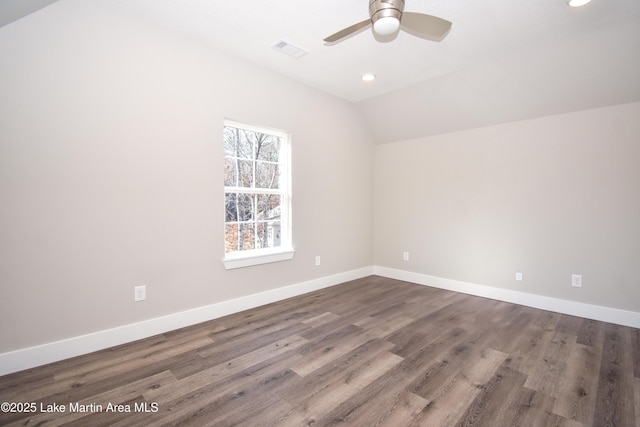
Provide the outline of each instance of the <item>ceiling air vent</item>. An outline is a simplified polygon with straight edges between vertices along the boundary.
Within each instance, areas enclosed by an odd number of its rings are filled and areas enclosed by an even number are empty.
[[[294,45],[282,40],[281,40],[272,45],[272,48],[290,56],[297,59],[307,54],[308,52]]]

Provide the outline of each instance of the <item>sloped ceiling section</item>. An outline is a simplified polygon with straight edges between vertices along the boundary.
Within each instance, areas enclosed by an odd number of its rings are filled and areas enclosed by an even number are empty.
[[[53,3],[58,0],[0,0],[0,28],[28,15]]]
[[[595,29],[591,32],[532,47],[526,50],[498,57],[488,57],[465,69],[359,102],[358,106],[366,120],[376,143],[386,143],[556,114],[640,101],[640,21],[635,20]]]

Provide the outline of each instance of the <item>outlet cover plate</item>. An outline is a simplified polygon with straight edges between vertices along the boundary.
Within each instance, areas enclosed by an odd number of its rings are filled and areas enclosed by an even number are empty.
[[[134,286],[134,302],[137,302],[142,301],[146,299],[146,286],[144,285]]]
[[[572,274],[571,279],[571,285],[574,287],[582,287],[582,275],[574,274]]]

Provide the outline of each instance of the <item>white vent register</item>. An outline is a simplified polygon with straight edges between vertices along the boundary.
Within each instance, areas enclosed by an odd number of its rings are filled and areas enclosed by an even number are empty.
[[[282,40],[281,40],[272,45],[272,48],[294,58],[298,59],[305,55],[310,53],[292,44]]]

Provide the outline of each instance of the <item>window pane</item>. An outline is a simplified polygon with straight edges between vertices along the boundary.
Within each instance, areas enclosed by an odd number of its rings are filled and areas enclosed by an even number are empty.
[[[238,193],[225,193],[225,212],[226,210],[225,218],[226,222],[246,221],[250,221],[254,219],[254,201],[255,195]]]
[[[238,183],[237,185],[243,187],[253,187],[253,166],[254,162],[245,160],[239,160],[238,163],[239,172]]]
[[[248,131],[239,129],[236,129],[237,133],[237,156],[241,158],[248,159],[254,159],[253,148],[253,132]]]
[[[278,158],[280,150],[280,137],[275,136],[271,135],[262,134],[262,138],[257,139],[259,142],[256,159],[260,161],[265,161],[278,162]]]
[[[277,247],[281,245],[281,221],[271,221],[269,223],[268,234],[271,246],[272,247]]]
[[[237,129],[230,127],[225,126],[223,131],[224,149],[225,157],[238,157],[237,147],[236,140],[237,142],[236,133]]]
[[[257,218],[261,220],[267,220],[280,219],[281,214],[280,199],[280,195],[274,194],[258,194],[257,197]]]
[[[256,224],[256,249],[269,248],[269,243],[267,233],[267,224],[263,222]]]
[[[238,220],[237,209],[237,197],[236,193],[225,193],[225,222],[233,222]]]
[[[272,163],[256,162],[256,181],[255,186],[259,188],[279,188],[279,169],[277,164]]]
[[[267,222],[261,222],[257,223],[255,231],[256,233],[256,249],[268,248],[272,248],[277,247],[281,245],[280,228],[281,228],[280,221],[269,221]]]
[[[256,249],[255,244],[255,228],[253,224],[241,223],[239,226],[239,234],[238,251]]]
[[[238,221],[249,221],[253,220],[254,216],[254,196],[250,194],[244,194],[240,193],[236,195],[237,199],[237,209]]]
[[[272,247],[268,245],[273,243],[273,239],[269,240],[272,233],[272,227],[264,223],[252,224],[254,223],[235,223],[225,225],[225,252],[231,252]]]
[[[224,186],[237,186],[237,174],[236,163],[235,159],[225,158],[224,161]]]
[[[225,252],[233,252],[238,251],[238,224],[226,224],[225,229]]]

